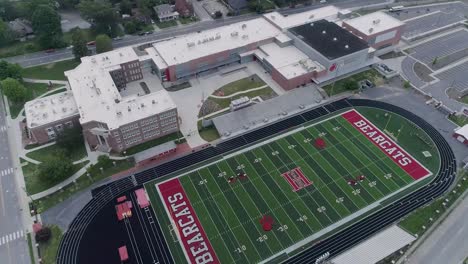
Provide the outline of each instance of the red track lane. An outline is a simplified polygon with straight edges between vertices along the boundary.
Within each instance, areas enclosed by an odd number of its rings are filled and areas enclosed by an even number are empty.
[[[375,145],[396,163],[401,168],[404,170],[415,180],[423,178],[431,174],[430,172],[405,151],[396,143],[355,110],[352,110],[341,115],[348,121],[348,122],[371,141]]]
[[[191,263],[220,263],[211,244],[207,237],[205,232],[178,178],[176,178],[157,185],[170,216],[175,224],[184,248],[187,256],[190,260]]]

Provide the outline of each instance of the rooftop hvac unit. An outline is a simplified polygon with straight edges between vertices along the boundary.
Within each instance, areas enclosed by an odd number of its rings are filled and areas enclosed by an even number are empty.
[[[309,17],[309,19],[313,19],[314,18],[314,14],[311,14]]]
[[[349,47],[349,45],[345,45],[345,49],[348,49]]]
[[[248,35],[244,34],[246,35],[242,35],[242,39],[247,39],[248,37]]]
[[[247,25],[246,24],[242,24],[242,29],[246,29]]]
[[[117,111],[116,114],[117,116],[121,116],[122,114],[122,112],[121,111]]]
[[[236,31],[235,31],[231,33],[232,38],[233,37],[238,36],[238,32]]]
[[[374,24],[376,25],[380,23],[380,19],[377,19],[373,21],[373,25]]]
[[[337,38],[335,37],[334,36],[333,41],[337,41]]]
[[[187,45],[188,47],[192,47],[196,45],[195,44],[194,42],[188,42]]]
[[[218,35],[217,33],[215,39],[220,39],[221,37],[221,36],[218,32]]]
[[[326,31],[324,30],[323,29],[322,34],[326,34]]]
[[[374,29],[372,27],[370,28],[369,29],[369,33],[372,33]]]

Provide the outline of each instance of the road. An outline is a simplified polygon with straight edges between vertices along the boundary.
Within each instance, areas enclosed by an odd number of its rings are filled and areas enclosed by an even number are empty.
[[[467,223],[468,215],[468,199],[466,196],[464,199],[445,220],[419,247],[409,258],[406,263],[413,264],[419,263],[432,264],[445,263],[462,264],[464,259],[468,256],[468,227]]]
[[[156,32],[150,35],[142,36],[126,36],[121,40],[117,40],[113,41],[114,48],[134,45],[161,40],[192,32],[209,29],[242,21],[259,17],[259,14],[252,13],[218,20],[207,20],[185,26],[166,29]],[[68,48],[49,53],[45,53],[44,51],[6,58],[5,60],[12,63],[17,63],[23,67],[30,67],[73,58],[72,50]],[[373,4],[384,3],[389,1],[381,0],[329,0],[327,4],[333,4],[339,7],[348,8],[367,6]],[[282,14],[293,14],[313,9],[324,6],[324,4],[315,4],[315,5],[296,8],[293,9],[287,8],[280,10]]]
[[[3,100],[0,100],[0,262],[7,264],[29,264],[30,260],[25,229],[22,218],[21,203],[19,197],[15,174],[15,169],[13,165],[8,139],[5,111]],[[23,210],[29,210],[27,207]],[[0,94],[0,99],[3,97]]]

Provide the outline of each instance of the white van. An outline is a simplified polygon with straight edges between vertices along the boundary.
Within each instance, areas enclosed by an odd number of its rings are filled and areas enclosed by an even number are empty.
[[[389,10],[389,12],[393,12],[402,11],[404,8],[404,6],[394,6],[393,8],[392,6]]]

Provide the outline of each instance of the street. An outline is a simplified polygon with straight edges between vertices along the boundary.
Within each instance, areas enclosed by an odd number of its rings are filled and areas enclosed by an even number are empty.
[[[203,20],[200,22],[181,27],[177,27],[161,30],[149,35],[142,36],[132,35],[126,36],[122,39],[113,41],[113,47],[116,48],[140,44],[157,41],[196,31],[205,30],[246,20],[255,18],[261,16],[261,14],[249,13],[249,14],[231,17],[226,19],[212,20]],[[72,50],[69,48],[64,48],[51,53],[47,53],[43,51],[12,57],[3,59],[12,63],[17,63],[23,67],[30,67],[73,58]],[[372,1],[368,0],[331,0],[326,4],[316,4],[309,6],[305,6],[292,9],[288,8],[284,8],[278,11],[284,14],[292,14],[301,12],[312,9],[318,8],[329,4],[333,4],[342,8],[351,8],[372,5],[389,2],[384,0],[376,0]]]
[[[21,209],[21,203],[19,198],[17,185],[15,175],[15,171],[10,150],[7,131],[7,125],[4,105],[3,100],[0,100],[0,224],[0,255],[1,263],[10,264],[29,264],[30,260],[26,235],[25,227],[23,223],[22,210],[30,210],[27,208]]]
[[[462,264],[464,259],[468,256],[468,227],[466,224],[468,217],[468,199],[465,197],[461,203],[457,206],[434,232],[429,236],[426,239],[412,255],[411,255],[406,263],[414,264],[419,263],[433,264],[442,263]]]

